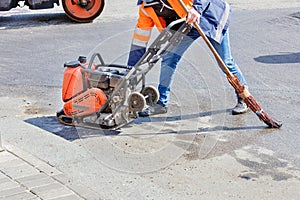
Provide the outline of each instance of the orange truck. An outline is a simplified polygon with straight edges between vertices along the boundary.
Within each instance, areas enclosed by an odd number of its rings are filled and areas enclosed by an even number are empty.
[[[104,0],[0,0],[0,11],[7,11],[13,8],[17,7],[22,3],[27,6],[32,10],[54,8],[55,3],[56,4],[58,5],[62,4],[64,10],[68,17],[73,20],[77,22],[90,22],[92,21],[100,15],[103,10],[104,6]]]

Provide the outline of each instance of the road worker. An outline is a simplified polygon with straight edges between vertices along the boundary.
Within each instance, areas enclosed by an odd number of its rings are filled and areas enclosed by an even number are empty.
[[[187,16],[185,11],[180,5],[178,0],[138,0],[137,5],[139,5],[139,16],[134,33],[128,60],[128,66],[134,66],[146,51],[147,45],[150,38],[153,27],[156,26],[160,31],[173,21],[177,19],[186,17],[186,24],[198,23],[203,31],[218,53],[228,68],[231,73],[237,76],[243,85],[247,86],[246,81],[240,69],[235,62],[231,54],[229,39],[229,24],[231,12],[231,9],[228,3],[222,0],[182,0],[189,10]],[[163,55],[161,65],[158,89],[160,97],[159,98],[158,103],[148,107],[139,113],[139,116],[144,117],[152,115],[167,113],[170,93],[170,88],[173,80],[177,65],[184,53],[188,48],[200,35],[196,29],[197,28],[192,28],[190,32],[186,35],[183,38],[177,46],[171,51]],[[237,99],[237,104],[232,110],[232,114],[241,114],[247,112],[248,108],[241,98],[236,93]]]

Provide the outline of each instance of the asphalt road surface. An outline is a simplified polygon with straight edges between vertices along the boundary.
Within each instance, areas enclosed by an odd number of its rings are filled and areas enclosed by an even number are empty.
[[[130,12],[118,17],[104,14],[93,23],[79,24],[70,21],[61,10],[51,13],[17,13],[0,15],[1,56],[0,69],[1,134],[2,141],[15,145],[31,153],[67,174],[74,181],[79,181],[97,193],[104,199],[196,199],[207,199],[295,199],[299,198],[300,174],[300,138],[299,133],[300,91],[299,87],[300,65],[300,11],[298,7],[289,9],[247,10],[237,10],[233,15],[230,32],[233,56],[245,75],[251,92],[270,115],[283,121],[283,127],[279,129],[269,129],[251,112],[241,116],[232,116],[229,112],[236,102],[234,93],[204,43],[199,39],[185,55],[180,65],[174,82],[170,105],[170,115],[154,117],[149,119],[139,119],[117,132],[87,130],[60,125],[54,117],[55,112],[62,107],[61,90],[64,62],[77,59],[79,55],[91,56],[95,52],[100,52],[106,62],[124,64],[127,58],[133,29],[137,18]],[[160,70],[158,65],[147,77],[147,81],[152,84],[157,84],[157,74]]]

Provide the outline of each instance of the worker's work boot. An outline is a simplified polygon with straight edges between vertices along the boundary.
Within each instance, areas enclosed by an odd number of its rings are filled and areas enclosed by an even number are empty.
[[[140,117],[147,117],[153,115],[162,114],[167,113],[167,107],[165,107],[159,104],[155,104],[152,106],[150,106],[142,111],[138,113]]]
[[[249,109],[245,102],[241,99],[238,99],[237,105],[232,109],[232,115],[236,115],[246,113]]]

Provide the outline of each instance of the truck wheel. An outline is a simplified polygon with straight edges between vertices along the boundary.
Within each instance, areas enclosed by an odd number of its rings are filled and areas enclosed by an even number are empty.
[[[104,6],[104,0],[62,0],[63,9],[69,18],[77,22],[84,23],[93,21],[96,18],[100,15],[103,10]]]

